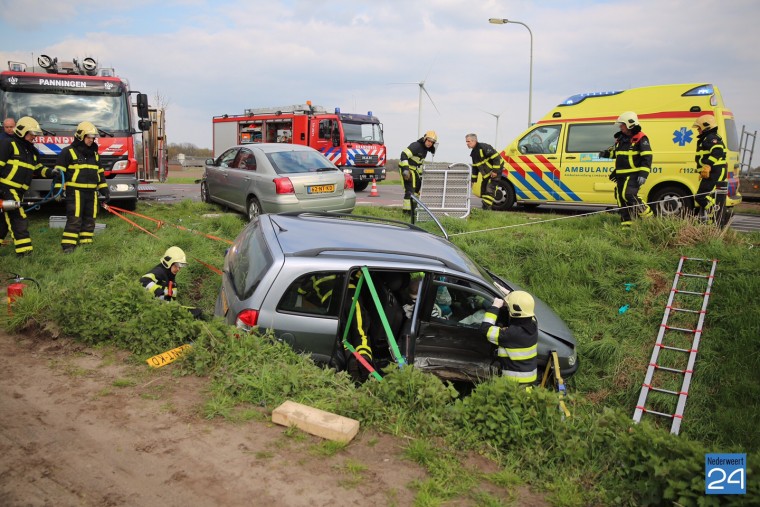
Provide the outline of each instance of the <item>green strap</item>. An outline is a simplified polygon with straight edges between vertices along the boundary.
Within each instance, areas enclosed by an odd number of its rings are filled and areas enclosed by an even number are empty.
[[[406,365],[406,360],[401,354],[394,336],[392,332],[383,308],[373,283],[367,267],[363,266],[361,269],[364,276],[360,277],[360,285],[364,277],[366,277],[369,288],[382,322],[386,335],[391,346],[391,349],[400,368]]]
[[[348,342],[347,338],[351,323],[353,319],[357,302],[363,282],[363,276],[359,278],[352,301],[347,322],[345,327],[342,341],[345,348],[358,357],[359,355],[353,346]],[[370,372],[376,380],[380,381],[383,379],[375,369]]]

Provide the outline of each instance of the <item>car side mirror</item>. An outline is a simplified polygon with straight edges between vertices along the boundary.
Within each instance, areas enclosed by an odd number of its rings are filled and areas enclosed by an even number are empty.
[[[214,165],[214,159],[213,159],[210,158],[205,160],[205,165]]]

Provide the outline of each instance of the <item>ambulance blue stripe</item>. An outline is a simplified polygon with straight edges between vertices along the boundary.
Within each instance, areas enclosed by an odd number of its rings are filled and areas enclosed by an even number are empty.
[[[561,180],[558,179],[554,181],[560,189],[565,193],[566,193],[568,197],[574,201],[578,202],[582,202],[582,199],[578,197],[575,193],[564,184]]]
[[[525,178],[516,171],[511,172],[511,174],[516,179],[525,187],[538,199],[544,200],[548,200],[548,198],[544,196],[539,192],[531,185],[530,185]]]
[[[531,171],[530,175],[535,181],[539,185],[558,201],[563,201],[565,200],[562,196],[558,195],[556,191],[551,188],[540,176],[532,172]]]
[[[513,185],[516,195],[519,199],[528,199],[528,197],[521,189],[514,185]]]

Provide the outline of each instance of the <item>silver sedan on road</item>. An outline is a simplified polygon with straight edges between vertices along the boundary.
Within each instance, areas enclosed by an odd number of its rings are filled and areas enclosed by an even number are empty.
[[[215,202],[245,214],[251,220],[263,213],[276,213],[296,211],[327,211],[351,213],[355,206],[356,197],[351,176],[346,174],[316,150],[306,146],[278,143],[255,143],[235,146],[225,151],[218,158],[206,160],[204,175],[201,181],[201,197],[204,202]]]

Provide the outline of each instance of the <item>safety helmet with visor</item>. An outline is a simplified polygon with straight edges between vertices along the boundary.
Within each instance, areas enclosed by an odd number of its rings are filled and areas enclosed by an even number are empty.
[[[85,139],[85,137],[97,138],[99,134],[98,129],[94,125],[94,124],[88,121],[82,121],[77,127],[75,134],[76,138],[81,141]]]
[[[524,291],[513,291],[508,294],[504,300],[507,306],[511,318],[526,318],[535,316],[535,302],[533,297],[528,293]]]
[[[430,141],[434,144],[438,144],[438,137],[435,131],[431,130],[428,131],[424,133],[424,140],[426,141]]]
[[[695,128],[701,129],[702,131],[706,131],[716,127],[716,122],[715,117],[711,114],[706,114],[698,117],[695,121],[692,127]]]
[[[179,267],[185,267],[187,263],[186,255],[182,249],[176,246],[171,246],[173,247],[168,248],[161,259],[161,264],[165,267],[170,269],[173,264],[178,264]]]
[[[616,125],[625,125],[629,129],[639,125],[639,121],[637,116],[635,112],[631,111],[626,111],[621,114],[616,121]]]
[[[43,133],[41,128],[38,122],[33,118],[28,116],[20,118],[16,124],[14,131],[15,135],[23,139],[29,132],[35,136],[41,136]]]

